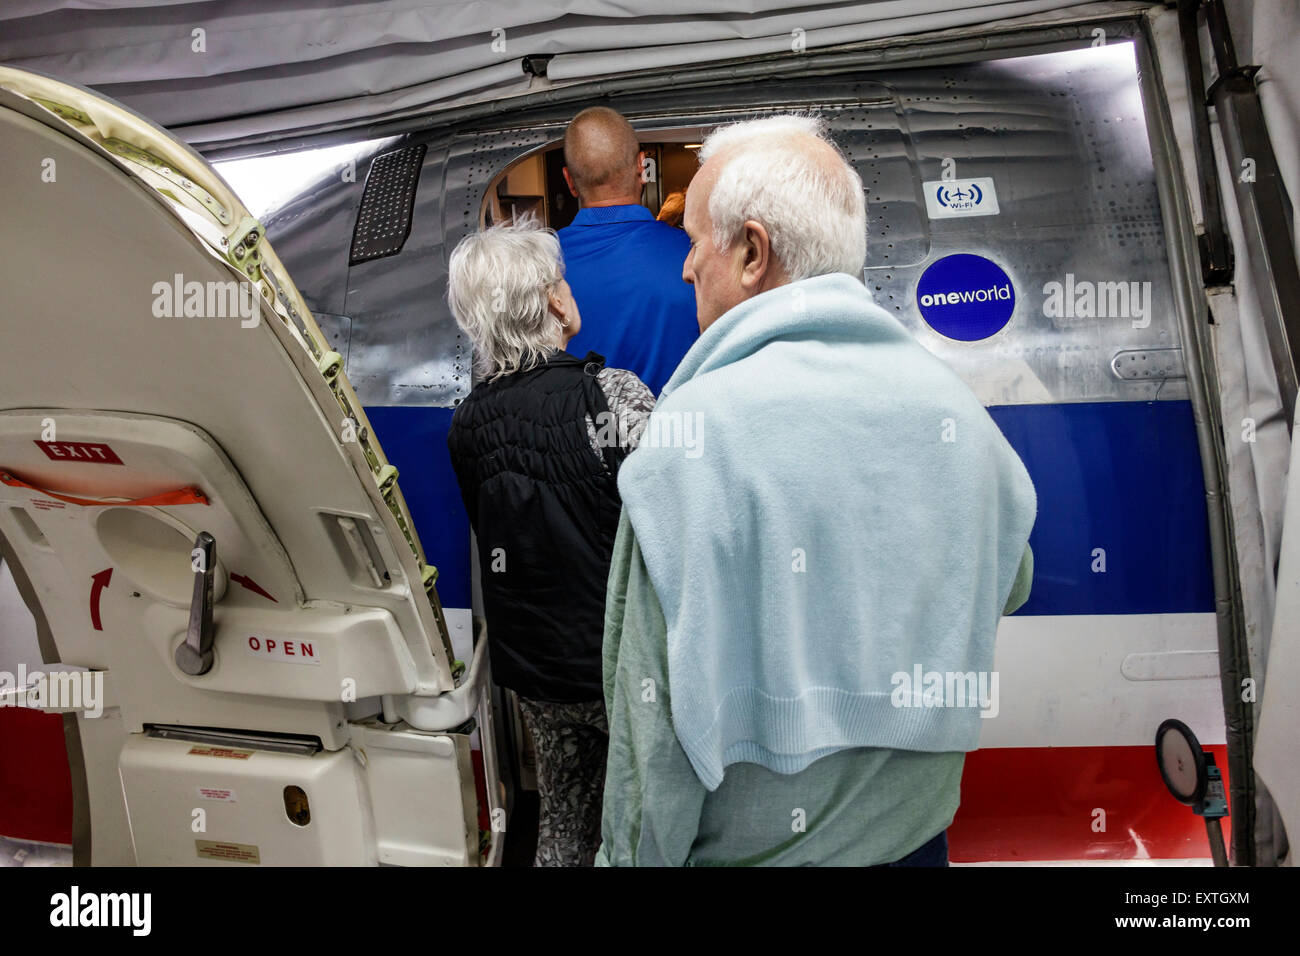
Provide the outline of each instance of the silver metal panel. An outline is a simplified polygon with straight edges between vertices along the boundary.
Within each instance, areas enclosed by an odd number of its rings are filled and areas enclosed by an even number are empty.
[[[446,303],[446,258],[452,246],[445,242],[444,213],[447,148],[444,143],[429,144],[416,193],[411,233],[399,255],[357,264],[350,269],[346,312],[353,318],[352,349],[347,371],[363,403],[375,405],[424,405],[449,406],[469,393],[471,352]]]
[[[345,306],[351,237],[363,191],[364,172],[369,162],[369,156],[350,182],[336,173],[303,185],[303,191],[289,203],[261,217],[266,233],[312,311],[343,314]]]
[[[920,72],[899,89],[903,123],[923,182],[941,179],[944,158],[953,158],[957,177],[993,177],[1002,211],[994,216],[927,221],[930,261],[952,253],[975,252],[999,263],[1011,278],[1018,299],[1008,328],[980,343],[953,342],[928,328],[915,308],[914,293],[922,268],[868,268],[868,285],[930,349],[952,365],[988,404],[1188,398],[1181,360],[1162,362],[1163,375],[1121,377],[1111,365],[1118,352],[1180,349],[1163,227],[1132,42],[1114,42],[1103,46]],[[1067,274],[1077,283],[1136,283],[1148,313],[1087,318],[1048,315],[1048,283],[1067,284]],[[878,247],[889,218],[873,215],[871,237]]]
[[[866,282],[879,303],[893,311],[921,342],[952,365],[988,404],[1187,399],[1180,349],[1161,217],[1132,41],[1114,36],[1108,45],[966,64],[681,89],[607,98],[654,141],[654,129],[705,127],[775,110],[813,109],[827,117],[834,137],[857,167],[867,191],[869,228]],[[458,240],[477,225],[487,187],[510,163],[561,138],[569,107],[543,106],[433,133],[411,134],[401,143],[428,142],[415,203],[413,232],[399,255],[351,267],[343,307],[329,309],[353,320],[347,373],[365,404],[452,406],[469,392],[471,355],[445,304],[446,255]],[[951,253],[974,253],[996,261],[1011,278],[1018,302],[1008,327],[981,342],[959,342],[941,336],[924,322],[915,303],[917,282],[927,265]],[[312,301],[335,303],[352,224],[339,221],[348,209],[355,215],[360,190],[355,184],[317,195],[321,214],[272,219],[270,237]],[[1134,284],[1149,312],[1092,318],[1047,314],[1048,283],[1068,281]],[[1001,211],[995,216],[930,220],[921,183],[942,179],[947,168],[959,178],[992,177]],[[1159,354],[1157,374],[1135,375],[1115,359],[1120,353]]]
[[[318,326],[325,337],[331,349],[343,356],[345,367],[350,354],[351,328],[351,319],[347,317],[317,310],[312,310]]]

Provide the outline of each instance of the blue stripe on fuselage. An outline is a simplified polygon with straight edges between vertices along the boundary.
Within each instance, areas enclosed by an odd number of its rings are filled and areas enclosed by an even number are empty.
[[[471,604],[470,551],[470,528],[448,452],[446,438],[454,409],[441,407],[407,406],[375,406],[364,409],[388,460],[399,470],[399,484],[411,514],[428,562],[438,569],[437,590],[443,607],[469,608]]]
[[[1213,612],[1214,602],[1206,502],[1199,451],[1190,401],[995,406],[987,409],[1022,459],[1034,483],[1038,499],[1037,520],[1030,539],[1036,561],[1031,597],[1018,613],[1031,615]],[[1094,571],[1094,549],[1104,549],[1105,572]]]
[[[1198,445],[1189,401],[993,406],[988,410],[1028,469],[1038,495],[1038,516],[1030,540],[1035,554],[1035,575],[1030,600],[1016,613],[1032,615],[1206,612],[1214,611],[1206,505]],[[445,607],[470,607],[470,530],[445,444],[452,408],[394,406],[365,409],[389,459],[399,470],[401,486],[429,561],[439,569],[438,593]],[[1094,549],[1105,549],[1105,572],[1094,572]]]

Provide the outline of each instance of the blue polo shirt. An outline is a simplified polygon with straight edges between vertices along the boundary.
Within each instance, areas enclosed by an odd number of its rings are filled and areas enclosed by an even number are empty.
[[[581,314],[581,330],[565,349],[571,354],[583,355],[590,350],[605,356],[607,367],[633,370],[656,397],[698,335],[693,287],[680,277],[691,242],[684,231],[660,222],[641,204],[581,208],[571,225],[558,231],[565,262],[565,274]]]

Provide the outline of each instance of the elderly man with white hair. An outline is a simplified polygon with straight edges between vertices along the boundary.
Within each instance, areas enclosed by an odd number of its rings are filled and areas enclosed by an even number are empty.
[[[474,344],[479,380],[454,413],[447,441],[462,497],[477,539],[484,610],[494,680],[519,694],[522,716],[535,744],[540,810],[536,866],[591,865],[598,847],[607,736],[601,681],[601,649],[607,572],[621,505],[615,481],[621,461],[634,446],[654,398],[630,371],[604,367],[604,358],[590,351],[581,359],[564,350],[581,326],[581,317],[564,277],[559,242],[554,234],[528,221],[491,227],[462,239],[449,258],[448,299],[456,320]]]
[[[613,554],[605,623],[604,685],[611,732],[599,865],[947,865],[946,830],[957,810],[964,755],[977,747],[982,714],[997,704],[975,693],[945,696],[943,675],[975,678],[966,686],[988,688],[998,617],[1025,602],[1033,573],[1028,538],[1036,512],[1036,495],[1025,468],[971,390],[872,299],[862,282],[866,233],[863,184],[814,117],[780,116],[722,127],[705,141],[683,222],[692,244],[682,277],[694,285],[701,336],[668,382],[636,450],[618,477],[624,506]]]

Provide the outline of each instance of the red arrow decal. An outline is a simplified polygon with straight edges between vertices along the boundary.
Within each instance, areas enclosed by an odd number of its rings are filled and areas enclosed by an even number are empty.
[[[103,590],[108,587],[113,570],[111,567],[92,575],[92,589],[90,595],[90,612],[93,629],[99,631],[103,631],[100,613],[100,598]]]
[[[279,603],[274,597],[258,585],[250,578],[246,576],[232,573],[230,579],[238,583],[245,588],[273,601],[275,603]]]

